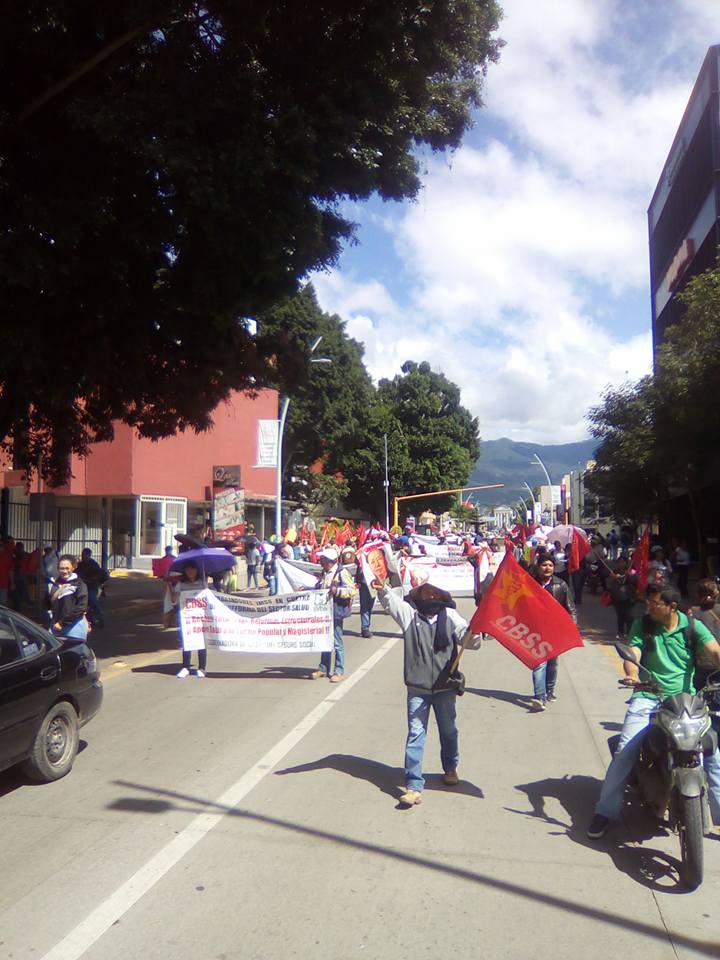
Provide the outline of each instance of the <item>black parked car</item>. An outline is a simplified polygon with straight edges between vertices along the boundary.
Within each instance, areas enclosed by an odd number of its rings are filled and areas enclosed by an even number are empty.
[[[95,655],[85,643],[56,638],[23,616],[0,606],[0,771],[19,763],[27,775],[35,780],[48,781],[59,779],[70,771],[79,748],[79,729],[97,713],[102,702],[103,691]]]

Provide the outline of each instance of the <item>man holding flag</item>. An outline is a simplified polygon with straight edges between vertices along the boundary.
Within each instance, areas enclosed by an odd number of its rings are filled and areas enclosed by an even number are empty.
[[[457,687],[451,679],[457,663],[459,646],[467,630],[467,623],[457,612],[450,594],[426,582],[414,587],[405,600],[395,595],[384,582],[375,579],[372,584],[384,609],[402,629],[404,644],[404,678],[407,689],[407,712],[408,730],[405,753],[405,790],[400,799],[401,806],[410,807],[421,803],[424,784],[422,766],[430,709],[434,711],[440,737],[443,780],[450,787],[459,783],[457,768],[459,760],[456,708]]]

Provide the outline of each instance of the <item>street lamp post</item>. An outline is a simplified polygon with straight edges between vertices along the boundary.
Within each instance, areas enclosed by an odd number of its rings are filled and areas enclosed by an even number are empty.
[[[533,517],[533,521],[536,522],[535,513],[535,503],[536,503],[534,494],[531,488],[527,483],[528,482],[522,481],[523,485],[528,491],[530,495],[532,506]]]
[[[285,425],[291,398],[285,397],[282,401],[278,426],[276,465],[277,463],[276,475],[275,534],[279,540],[282,536],[282,478],[283,464],[282,449]],[[331,364],[332,360],[326,357],[309,360],[313,364]],[[318,348],[323,336],[318,336],[310,347],[309,353],[311,354]]]

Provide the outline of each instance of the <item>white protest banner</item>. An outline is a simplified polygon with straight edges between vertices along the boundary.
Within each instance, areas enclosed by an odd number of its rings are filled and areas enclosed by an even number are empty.
[[[211,648],[233,652],[256,653],[300,653],[333,650],[333,614],[332,601],[324,590],[313,590],[281,596],[253,599],[226,596],[221,600],[212,590],[204,589],[196,594],[184,597],[181,612],[181,627],[184,650]]]
[[[464,548],[462,543],[447,541],[441,544],[437,537],[419,535],[415,534],[412,539],[415,543],[423,548],[426,556],[459,559],[462,557]]]
[[[428,581],[433,585],[445,590],[454,596],[473,596],[475,591],[475,570],[472,564],[465,560],[461,560],[456,562],[441,558],[423,557],[412,557],[405,559],[402,565],[402,573],[403,587],[406,592],[411,588],[411,575],[414,570],[423,569],[428,575]]]
[[[319,565],[304,564],[300,567],[297,562],[289,561],[278,558],[276,562],[277,584],[277,594],[285,595],[299,591],[306,587],[312,589],[316,586],[318,577],[322,571]],[[302,567],[311,567],[316,568],[317,572],[304,569]]]

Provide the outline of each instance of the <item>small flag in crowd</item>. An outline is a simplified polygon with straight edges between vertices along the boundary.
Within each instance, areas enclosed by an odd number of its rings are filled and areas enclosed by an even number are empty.
[[[650,530],[647,526],[633,554],[630,563],[630,569],[638,576],[638,591],[643,594],[648,584],[649,566]]]

